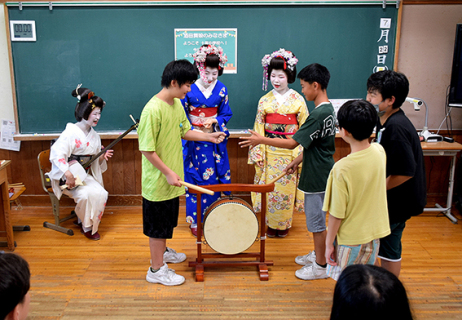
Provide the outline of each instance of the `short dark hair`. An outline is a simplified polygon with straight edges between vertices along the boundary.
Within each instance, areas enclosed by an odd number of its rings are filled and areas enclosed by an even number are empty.
[[[384,100],[393,96],[395,97],[395,101],[391,108],[395,109],[399,108],[405,100],[409,92],[409,82],[407,78],[404,74],[390,70],[386,70],[384,71],[380,71],[372,74],[367,81],[367,92],[372,92],[376,91],[379,92]]]
[[[88,120],[89,115],[90,115],[94,108],[98,107],[102,111],[105,105],[105,103],[101,97],[95,96],[91,90],[87,88],[79,88],[72,91],[71,95],[77,98],[78,102],[75,108],[75,117],[77,121],[81,121],[83,119]]]
[[[166,88],[170,88],[171,81],[176,80],[180,87],[186,83],[193,83],[197,80],[198,74],[195,68],[192,63],[185,59],[175,60],[168,63],[164,69],[162,76],[161,83],[162,87]]]
[[[290,70],[287,66],[287,61],[280,57],[275,57],[273,58],[272,58],[269,64],[268,69],[267,79],[270,80],[270,78],[272,70],[283,70],[285,73],[287,77],[288,81],[288,83],[292,83],[295,82],[297,71],[296,72],[296,67],[294,64],[294,70]]]
[[[218,69],[218,76],[220,76],[223,74],[224,68],[223,69],[220,65],[220,59],[218,55],[214,54],[209,54],[205,56],[207,57],[206,58],[204,63],[204,67],[214,68]],[[195,68],[197,74],[199,74],[199,71],[196,65],[197,64],[194,64],[194,68]],[[209,45],[210,44],[205,44],[200,47],[208,47]]]
[[[330,73],[326,67],[317,63],[313,63],[303,68],[299,73],[297,77],[311,84],[316,81],[320,86],[322,90],[326,90],[330,79]]]
[[[366,319],[389,320],[397,317],[404,320],[413,319],[406,291],[399,279],[392,273],[378,266],[357,264],[348,266],[341,274],[335,287],[334,292],[333,303],[330,320],[345,319],[350,319],[361,320]]]
[[[12,253],[4,253],[0,255],[0,319],[5,319],[8,314],[19,304],[23,302],[26,295],[30,288],[30,272],[28,262],[20,256]]]
[[[372,104],[365,100],[351,100],[344,103],[338,111],[337,116],[339,127],[344,129],[351,133],[355,140],[361,141],[370,137],[376,124],[378,119],[377,112]]]

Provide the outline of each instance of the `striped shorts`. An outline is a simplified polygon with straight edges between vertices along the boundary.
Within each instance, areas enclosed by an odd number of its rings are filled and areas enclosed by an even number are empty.
[[[354,246],[336,245],[337,257],[337,266],[327,265],[327,269],[326,271],[328,276],[337,281],[341,273],[347,266],[355,264],[368,264],[373,265],[376,261],[380,245],[380,239],[376,239],[368,243]]]

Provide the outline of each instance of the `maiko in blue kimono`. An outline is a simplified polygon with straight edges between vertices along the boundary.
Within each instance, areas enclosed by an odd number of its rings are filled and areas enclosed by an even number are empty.
[[[187,94],[183,102],[187,116],[194,127],[200,127],[201,120],[216,116],[217,123],[212,125],[211,131],[221,131],[226,133],[227,137],[223,142],[217,145],[209,142],[193,141],[184,141],[184,163],[185,181],[197,185],[206,185],[222,183],[230,183],[230,169],[227,150],[227,145],[229,132],[226,126],[232,115],[228,102],[228,96],[226,88],[218,79],[210,97],[206,99],[196,84],[191,85],[191,92]],[[186,192],[187,222],[197,224],[197,206],[196,195]],[[202,214],[206,210],[209,205],[219,198],[219,193],[213,196],[202,194]]]
[[[202,77],[191,86],[191,90],[182,101],[188,118],[192,125],[193,129],[205,132],[212,132],[221,131],[226,133],[226,139],[218,145],[209,142],[193,141],[183,141],[183,148],[185,181],[195,185],[207,185],[223,183],[230,183],[230,169],[227,150],[227,145],[229,134],[227,124],[232,116],[232,112],[229,106],[227,88],[216,78],[223,72],[218,72],[223,69],[222,62],[227,58],[222,53],[221,48],[209,45],[199,48],[195,57],[196,64]],[[191,224],[191,232],[196,236],[197,224],[197,196],[186,191],[186,221]],[[201,201],[202,217],[208,207],[219,198],[220,192],[213,196],[202,194]],[[210,56],[215,56],[217,62],[217,67],[208,62]],[[201,57],[203,61],[201,65]]]

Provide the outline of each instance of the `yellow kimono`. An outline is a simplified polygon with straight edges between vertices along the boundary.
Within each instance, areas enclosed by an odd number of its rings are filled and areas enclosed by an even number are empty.
[[[274,138],[290,139],[305,121],[309,114],[305,101],[302,96],[290,88],[283,96],[273,90],[262,97],[259,102],[254,128],[257,133],[264,136]],[[304,199],[303,192],[297,189],[301,166],[297,173],[285,176],[276,182],[274,191],[267,194],[267,208],[266,223],[268,227],[278,230],[285,230],[291,227],[294,208],[299,212],[303,211]],[[302,153],[303,148],[299,146],[292,150],[263,145],[259,145],[249,151],[248,164],[255,164],[256,174],[254,180],[254,184],[265,184],[277,177],[290,162]],[[252,201],[254,210],[261,211],[261,193],[252,193]],[[263,161],[263,167],[257,166],[257,161]]]

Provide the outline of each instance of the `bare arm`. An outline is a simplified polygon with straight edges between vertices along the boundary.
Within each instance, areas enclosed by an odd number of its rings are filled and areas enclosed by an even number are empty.
[[[289,174],[291,174],[297,171],[299,166],[303,159],[303,153],[302,153],[290,163],[287,166],[284,170],[284,172],[286,172]]]
[[[289,149],[293,149],[299,145],[299,143],[292,139],[288,139],[272,138],[265,137],[252,130],[248,130],[252,135],[248,137],[240,137],[239,139],[244,140],[238,143],[242,147],[248,147],[252,148],[259,144],[263,144],[281,148]]]
[[[218,144],[222,142],[226,136],[227,135],[223,132],[204,133],[200,131],[194,130],[189,130],[189,131],[185,133],[184,138],[185,140],[194,141],[206,141]]]
[[[142,154],[160,171],[164,174],[169,184],[174,186],[181,187],[181,184],[178,182],[181,180],[179,176],[166,165],[154,151],[141,151]]]
[[[402,184],[412,178],[412,176],[393,175],[389,175],[386,180],[387,190],[389,190],[398,186]]]
[[[341,223],[342,219],[335,218],[335,217],[330,214],[329,215],[328,222],[328,226],[326,238],[326,248],[325,255],[327,263],[333,266],[337,266],[336,258],[336,254],[334,244],[335,239]]]

